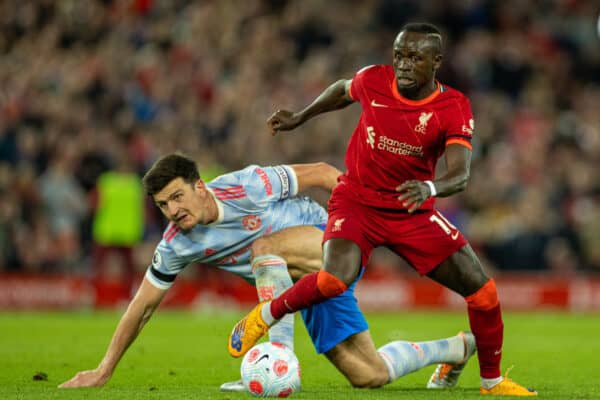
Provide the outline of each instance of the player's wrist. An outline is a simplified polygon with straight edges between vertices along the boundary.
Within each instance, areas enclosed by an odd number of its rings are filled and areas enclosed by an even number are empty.
[[[311,112],[310,108],[308,107],[298,112],[293,114],[294,127],[300,126],[315,115],[318,113]]]
[[[427,180],[423,182],[428,186],[430,190],[430,194],[429,197],[434,197],[437,195],[437,191],[435,186],[433,182],[431,180]]]

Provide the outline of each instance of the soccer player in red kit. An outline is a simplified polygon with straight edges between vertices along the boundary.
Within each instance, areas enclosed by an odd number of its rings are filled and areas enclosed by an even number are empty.
[[[528,389],[501,375],[500,366],[503,337],[501,310],[494,281],[485,274],[478,258],[462,234],[434,208],[435,197],[447,197],[465,189],[469,176],[474,123],[468,99],[460,92],[437,81],[435,75],[442,62],[442,40],[440,31],[432,24],[412,23],[404,26],[393,43],[393,65],[376,65],[363,68],[350,80],[339,80],[330,86],[308,106],[298,113],[282,110],[277,111],[267,122],[273,134],[292,129],[318,114],[343,108],[354,102],[361,102],[362,113],[349,143],[345,160],[347,171],[340,179],[329,201],[329,218],[323,241],[323,269],[304,277],[276,299],[259,305],[233,328],[228,348],[233,357],[243,355],[279,318],[343,293],[365,265],[373,248],[384,245],[404,258],[417,271],[463,296],[467,304],[470,326],[476,341],[480,370],[482,394],[526,396],[538,395],[536,391]],[[435,382],[443,382],[460,365],[440,364],[430,380],[428,387],[443,387]],[[436,162],[444,154],[446,171],[442,176],[434,177]],[[242,343],[234,349],[231,343]]]

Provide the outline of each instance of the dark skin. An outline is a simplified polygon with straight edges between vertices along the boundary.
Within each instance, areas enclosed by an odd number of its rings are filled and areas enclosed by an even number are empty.
[[[397,35],[393,45],[393,63],[398,90],[401,95],[412,100],[421,100],[432,94],[437,88],[435,77],[442,60],[440,39],[438,35],[403,31]],[[464,297],[474,293],[484,285],[489,279],[484,272],[481,263],[468,243],[426,275],[430,278],[456,292]],[[297,113],[285,110],[278,110],[268,119],[267,124],[272,135],[293,129],[319,114],[344,108],[354,102],[348,93],[352,81],[343,79],[332,84],[308,106]],[[330,239],[324,245],[324,269],[348,285],[354,281],[361,267],[361,250],[355,243],[346,239]],[[465,189],[468,181],[470,170],[471,150],[458,144],[450,144],[445,150],[446,173],[433,181],[439,197],[447,197]],[[396,187],[399,205],[410,213],[414,212],[432,195],[429,186],[420,180],[408,180]]]

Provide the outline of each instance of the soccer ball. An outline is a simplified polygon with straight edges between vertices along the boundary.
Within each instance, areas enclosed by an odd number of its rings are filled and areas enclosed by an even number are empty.
[[[297,358],[293,351],[281,343],[273,342],[263,342],[251,348],[244,357],[241,364],[241,376],[244,387],[253,395],[257,397],[287,397],[293,393],[299,391],[301,387],[300,376],[300,366]]]

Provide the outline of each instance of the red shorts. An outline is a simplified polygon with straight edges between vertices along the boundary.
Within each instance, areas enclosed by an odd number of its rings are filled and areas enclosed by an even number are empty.
[[[330,199],[328,209],[329,217],[323,240],[325,242],[330,239],[339,238],[350,240],[358,245],[362,252],[362,265],[366,265],[373,248],[380,246],[385,246],[403,258],[417,271],[422,275],[428,273],[461,248],[468,243],[462,234],[436,210],[420,210],[410,215],[404,210],[398,210],[376,209],[360,203],[341,190],[335,190]]]

